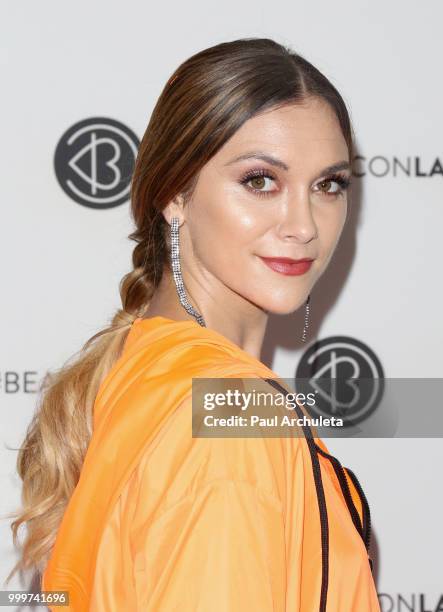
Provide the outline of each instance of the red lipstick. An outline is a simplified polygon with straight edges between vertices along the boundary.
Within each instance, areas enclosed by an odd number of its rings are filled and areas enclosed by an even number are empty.
[[[263,257],[259,257],[267,266],[275,271],[285,275],[301,275],[305,273],[310,269],[313,259],[309,258],[305,258],[296,260],[290,258],[282,257],[271,258]]]

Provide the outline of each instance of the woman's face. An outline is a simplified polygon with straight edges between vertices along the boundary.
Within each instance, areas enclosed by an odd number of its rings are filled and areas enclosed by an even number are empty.
[[[346,180],[350,179],[348,149],[337,119],[327,103],[319,99],[311,99],[302,106],[294,105],[268,111],[249,119],[201,170],[191,199],[180,210],[180,254],[185,282],[188,277],[193,289],[192,296],[197,297],[195,287],[203,288],[205,297],[198,304],[207,304],[210,299],[228,309],[239,307],[245,312],[255,307],[272,313],[287,314],[297,309],[306,299],[311,289],[327,267],[339,239],[346,218],[347,208]],[[311,266],[302,274],[288,275],[268,266],[261,258],[313,258]],[[340,168],[333,171],[327,168],[338,164]]]

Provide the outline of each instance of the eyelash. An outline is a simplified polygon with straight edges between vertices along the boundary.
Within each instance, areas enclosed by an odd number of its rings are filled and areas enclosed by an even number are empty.
[[[275,181],[276,177],[266,169],[260,169],[247,172],[240,181],[240,183],[257,195],[262,196],[267,196],[273,193],[272,191],[265,191],[256,189],[247,185],[249,181],[257,177],[262,177],[269,178]],[[335,192],[329,193],[325,192],[325,196],[336,196],[341,194],[347,190],[351,182],[350,177],[337,173],[333,173],[320,181],[320,184],[326,182],[332,181],[337,183],[339,185],[339,189]]]

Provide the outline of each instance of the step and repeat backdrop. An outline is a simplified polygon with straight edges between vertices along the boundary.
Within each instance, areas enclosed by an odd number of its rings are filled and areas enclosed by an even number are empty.
[[[349,385],[345,400],[335,396],[333,408],[350,417],[355,427],[346,436],[325,439],[328,449],[357,475],[370,505],[372,524],[371,557],[382,611],[443,612],[442,466],[443,462],[442,426],[436,417],[443,408],[439,392],[443,378],[442,269],[443,187],[443,89],[441,74],[443,4],[438,0],[413,1],[296,2],[213,2],[194,0],[174,5],[131,0],[64,3],[40,1],[1,5],[2,88],[1,207],[2,282],[0,371],[1,477],[0,514],[14,511],[20,503],[20,484],[15,465],[19,446],[36,407],[39,383],[47,371],[57,369],[91,336],[108,323],[119,305],[118,281],[131,268],[129,177],[141,138],[158,95],[175,68],[193,53],[219,42],[253,36],[274,38],[309,59],[335,84],[348,104],[356,138],[349,216],[331,265],[311,293],[311,323],[306,344],[300,343],[304,309],[289,316],[271,317],[261,358],[288,381],[298,376],[326,379],[364,377],[370,384],[363,394]],[[0,520],[0,576],[6,577],[16,560],[8,520]],[[17,575],[5,589],[27,589],[32,577]],[[402,409],[408,412],[408,425],[401,428]],[[376,427],[362,427],[378,414]]]

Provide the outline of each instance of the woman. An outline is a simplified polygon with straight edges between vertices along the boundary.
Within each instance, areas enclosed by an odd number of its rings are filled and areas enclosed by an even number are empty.
[[[258,360],[269,314],[287,314],[306,304],[306,335],[310,291],[328,265],[345,224],[353,136],[345,104],[333,85],[305,59],[269,39],[244,39],[216,45],[189,58],[174,73],[159,98],[141,144],[133,176],[131,198],[135,226],[133,268],[121,285],[122,307],[109,326],[89,340],[78,360],[47,378],[45,392],[18,458],[25,508],[13,525],[14,537],[21,522],[29,525],[20,566],[37,568],[43,574],[42,589],[69,591],[69,610],[107,612],[126,610],[167,611],[373,611],[379,609],[369,558],[369,509],[358,482],[305,427],[303,437],[209,438],[191,436],[192,378],[261,378],[266,388],[288,393],[275,373]],[[285,264],[275,258],[310,261]]]

